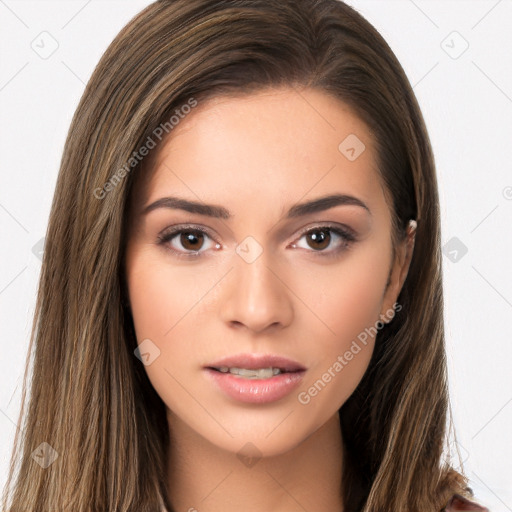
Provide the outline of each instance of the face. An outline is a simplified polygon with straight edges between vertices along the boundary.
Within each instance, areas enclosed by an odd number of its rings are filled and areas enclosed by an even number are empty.
[[[170,426],[185,430],[224,449],[237,453],[249,441],[265,456],[276,455],[292,449],[329,421],[357,387],[369,364],[377,331],[390,319],[410,261],[405,247],[400,246],[392,258],[391,216],[377,168],[375,146],[370,130],[345,104],[323,92],[308,88],[300,93],[288,88],[255,93],[249,96],[216,98],[198,106],[176,126],[152,160],[150,177],[137,190],[130,222],[125,264],[129,298],[138,343],[148,377],[167,408]],[[257,373],[253,368],[272,368]],[[234,375],[240,366],[244,375]],[[330,195],[336,198],[317,201]]]

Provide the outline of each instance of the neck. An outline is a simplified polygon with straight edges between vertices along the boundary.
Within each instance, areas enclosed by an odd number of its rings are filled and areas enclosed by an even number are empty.
[[[339,417],[337,413],[321,427],[293,449],[280,455],[250,460],[240,457],[235,453],[222,449],[200,436],[168,411],[168,421],[172,426],[168,460],[169,492],[170,501],[175,511],[202,512],[259,512],[266,509],[275,512],[300,512],[315,510],[327,512],[343,512],[341,488],[343,445]]]

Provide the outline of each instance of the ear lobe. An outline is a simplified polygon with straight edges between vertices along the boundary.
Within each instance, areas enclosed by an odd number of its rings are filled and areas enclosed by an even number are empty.
[[[417,225],[416,221],[411,219],[408,226],[406,234],[406,238],[400,246],[398,250],[394,261],[392,267],[386,288],[380,317],[382,318],[385,323],[389,323],[392,319],[388,318],[384,313],[392,309],[399,295],[407,276],[414,251],[415,239]]]

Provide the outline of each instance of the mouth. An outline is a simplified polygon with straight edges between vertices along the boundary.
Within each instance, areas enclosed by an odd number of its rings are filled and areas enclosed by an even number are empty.
[[[304,371],[305,367],[299,363],[286,357],[269,354],[240,354],[224,358],[211,363],[204,368],[223,373],[228,373],[242,378],[253,379],[267,379],[285,373],[294,373]]]
[[[240,354],[218,360],[203,367],[206,377],[226,396],[238,402],[261,404],[275,402],[288,396],[302,382],[306,369],[303,365],[286,357],[270,355]]]
[[[271,367],[254,369],[223,366],[218,367],[207,367],[208,369],[216,371],[222,373],[228,373],[237,376],[241,378],[252,379],[266,379],[274,377],[274,376],[286,373],[295,373],[303,371],[298,369],[296,370],[287,370],[283,368]]]

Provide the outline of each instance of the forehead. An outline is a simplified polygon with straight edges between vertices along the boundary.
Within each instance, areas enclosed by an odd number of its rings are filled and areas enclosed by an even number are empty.
[[[248,199],[257,200],[260,204],[283,211],[286,205],[296,202],[308,194],[317,196],[327,192],[353,193],[365,201],[371,202],[373,196],[383,193],[377,168],[374,138],[370,130],[348,105],[322,91],[307,89],[282,88],[266,90],[243,96],[220,96],[202,103],[181,119],[151,159],[151,167],[142,193],[141,204],[153,201],[166,194],[228,204],[233,211],[246,207]]]

